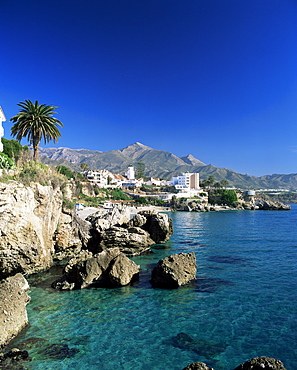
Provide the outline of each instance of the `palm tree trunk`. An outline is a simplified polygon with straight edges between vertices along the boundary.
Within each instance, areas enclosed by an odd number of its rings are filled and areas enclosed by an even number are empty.
[[[33,144],[33,161],[34,161],[38,162],[39,158],[38,157],[38,153],[39,145],[34,143]]]

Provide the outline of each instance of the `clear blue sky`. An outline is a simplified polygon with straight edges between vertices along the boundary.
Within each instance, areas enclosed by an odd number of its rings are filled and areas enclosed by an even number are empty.
[[[106,151],[123,148],[137,141],[154,148],[170,151],[179,156],[191,154],[205,163],[259,176],[264,174],[297,172],[297,0],[152,0],[0,0],[1,27],[0,36],[0,103],[8,119],[4,124],[6,138],[10,138],[10,118],[18,112],[17,103],[26,99],[59,107],[56,117],[64,123],[60,142],[48,146],[92,149]]]

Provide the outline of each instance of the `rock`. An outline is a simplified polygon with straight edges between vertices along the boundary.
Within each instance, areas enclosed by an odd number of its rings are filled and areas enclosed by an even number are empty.
[[[122,253],[116,257],[108,271],[108,277],[110,282],[112,286],[123,286],[128,285],[139,272],[139,266],[137,265],[131,260]]]
[[[169,240],[170,237],[173,233],[173,229],[171,217],[170,219],[167,214],[159,213],[153,210],[146,211],[142,211],[138,213],[146,218],[146,223],[141,227],[148,232],[151,238],[155,243],[155,244],[164,243]]]
[[[26,368],[23,366],[23,362],[26,361],[30,361],[32,360],[27,351],[21,351],[17,349],[14,349],[5,354],[0,353],[0,368],[3,370],[22,370]]]
[[[176,288],[180,286],[184,285],[188,283],[192,280],[196,278],[196,258],[194,252],[189,253],[185,253],[175,254],[165,258],[159,261],[157,266],[153,269],[152,274],[152,279],[151,281],[153,285],[158,286],[172,288]]]
[[[127,257],[117,248],[111,248],[94,255],[87,251],[83,251],[76,257],[70,260],[64,270],[64,276],[51,285],[56,289],[64,290],[81,289],[92,285],[101,286],[110,286],[115,287],[128,285],[139,272],[139,266]]]
[[[209,204],[203,203],[197,203],[194,209],[194,211],[199,212],[209,212],[211,207],[210,206]]]
[[[209,367],[204,363],[198,362],[197,362],[189,364],[186,368],[182,369],[185,370],[214,370],[214,369]]]
[[[120,227],[113,226],[101,233],[99,237],[99,241],[94,251],[95,252],[115,247],[120,249],[120,251],[128,255],[133,256],[141,254],[149,250],[152,245],[156,243],[150,238],[149,234],[140,228],[134,227],[127,229]]]
[[[89,241],[88,247],[94,254],[109,248],[119,248],[121,252],[131,256],[139,255],[149,250],[151,246],[157,243],[162,243],[168,240],[173,233],[172,220],[165,214],[160,214],[155,211],[143,211],[138,213],[130,220],[130,214],[125,206],[118,206],[110,210],[102,210],[90,216],[86,219],[92,226],[91,233],[92,237]]]
[[[0,278],[4,278],[18,272],[29,273],[33,273],[44,270],[52,265],[53,261],[52,255],[54,251],[53,235],[57,227],[62,208],[62,194],[60,190],[54,189],[50,186],[45,186],[35,183],[31,183],[30,187],[13,181],[6,183],[0,183]]]
[[[53,343],[54,344],[49,344],[46,348],[38,350],[38,354],[47,359],[56,360],[64,360],[65,358],[69,358],[74,357],[78,352],[79,354],[79,350],[75,348],[71,348],[66,344],[60,344],[62,343],[57,344]]]
[[[264,356],[260,357],[256,357],[240,365],[233,370],[286,370],[282,362],[279,360],[273,358],[269,358]]]
[[[93,228],[100,232],[111,227],[115,225],[119,226],[130,221],[130,212],[128,207],[124,205],[117,205],[110,209],[103,209],[87,217],[86,220],[92,224]]]
[[[147,218],[144,216],[138,213],[127,223],[127,228],[135,227],[139,227],[141,228],[147,222]]]
[[[225,350],[225,345],[211,341],[207,341],[203,339],[194,339],[189,335],[182,332],[171,338],[164,341],[165,344],[171,345],[180,349],[188,351],[192,351],[196,353],[201,356],[208,358],[209,360],[213,360],[216,356]]]
[[[289,210],[291,209],[290,205],[286,205],[280,202],[265,201],[261,203],[257,203],[258,209],[263,210]]]
[[[26,306],[30,300],[30,298],[26,292],[29,288],[29,286],[22,274],[19,273],[14,276],[9,277],[1,281],[0,282],[0,347],[5,345],[23,329],[28,323],[28,319],[26,310]]]
[[[54,256],[53,256],[55,260],[65,260],[73,257],[77,255],[83,248],[86,249],[91,239],[91,224],[83,220],[77,216],[75,210],[71,210],[65,211],[64,209],[60,216],[58,226],[53,238],[54,242]]]

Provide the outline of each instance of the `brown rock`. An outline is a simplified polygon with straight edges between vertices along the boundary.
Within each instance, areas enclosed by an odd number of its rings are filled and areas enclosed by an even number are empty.
[[[32,273],[40,271],[45,269],[52,265],[52,255],[54,251],[53,235],[57,228],[62,206],[62,194],[60,190],[54,189],[50,186],[45,186],[35,183],[31,183],[30,187],[12,181],[8,183],[0,183],[0,195],[1,199],[0,206],[0,278],[4,278],[17,272]]]
[[[121,252],[118,248],[111,248],[94,255],[87,251],[83,251],[76,257],[70,260],[64,270],[64,276],[52,285],[55,289],[66,290],[70,290],[76,288],[81,289],[91,285],[104,286],[123,286],[129,284],[134,277],[139,271],[139,266],[138,266]]]
[[[135,264],[135,263],[122,253],[116,257],[111,266],[108,272],[108,276],[110,281],[110,284],[114,286],[124,286],[129,284],[139,272],[139,266]]]
[[[189,253],[183,253],[172,255],[163,259],[159,261],[157,265],[152,272],[152,284],[157,286],[161,286],[171,288],[175,288],[179,286],[187,284],[190,281],[196,278],[196,258],[194,252]]]
[[[197,362],[189,364],[186,368],[182,369],[185,370],[214,370],[214,369],[209,367],[204,363],[198,362]]]
[[[273,358],[269,358],[264,356],[260,357],[256,357],[240,365],[233,370],[286,370],[282,362],[279,360]]]
[[[97,250],[103,250],[116,247],[120,249],[120,251],[128,255],[133,256],[141,254],[149,250],[151,245],[155,244],[153,240],[150,237],[148,233],[141,229],[135,227],[127,229],[120,227],[113,226],[100,234],[100,240],[97,246]]]
[[[26,292],[29,288],[29,286],[22,274],[19,273],[14,276],[12,276],[0,281],[0,347],[6,344],[22,330],[28,323],[28,319],[26,310],[26,306],[30,300],[30,298]]]
[[[168,240],[173,233],[173,229],[171,217],[170,219],[167,214],[159,213],[153,210],[146,211],[142,211],[138,213],[146,218],[146,223],[141,227],[148,232],[152,240],[154,240],[155,244],[164,243]]]

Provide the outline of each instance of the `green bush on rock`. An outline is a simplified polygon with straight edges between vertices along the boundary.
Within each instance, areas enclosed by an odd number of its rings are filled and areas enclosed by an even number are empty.
[[[0,153],[0,169],[8,169],[6,170],[15,169],[16,167],[16,165],[14,161],[5,154],[4,153]]]

